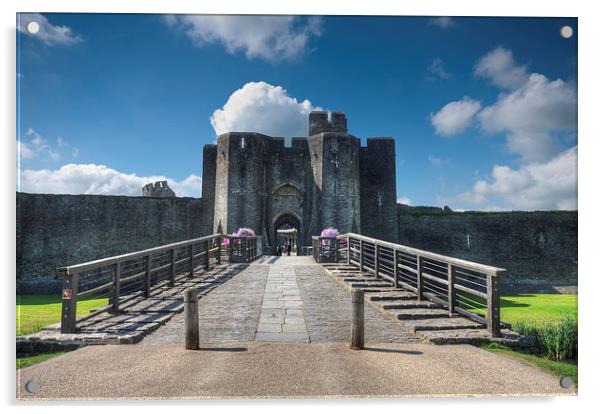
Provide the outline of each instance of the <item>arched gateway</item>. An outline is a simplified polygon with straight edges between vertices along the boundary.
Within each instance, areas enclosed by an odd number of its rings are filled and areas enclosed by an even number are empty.
[[[209,235],[219,228],[225,233],[231,234],[241,227],[252,228],[261,239],[262,245],[274,251],[279,241],[296,237],[299,246],[311,246],[311,237],[327,227],[337,228],[340,233],[361,232],[367,236],[395,242],[398,238],[395,161],[395,142],[393,138],[368,138],[366,147],[361,146],[360,139],[348,133],[346,116],[339,112],[328,113],[317,111],[309,114],[309,137],[293,137],[289,145],[285,145],[285,139],[251,132],[230,132],[218,136],[217,144],[205,145],[203,152],[203,206],[201,232]]]

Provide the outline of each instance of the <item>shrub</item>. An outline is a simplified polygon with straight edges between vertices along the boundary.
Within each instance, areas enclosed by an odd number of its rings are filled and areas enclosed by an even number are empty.
[[[527,335],[535,338],[535,344],[538,354],[552,360],[577,359],[578,326],[576,318],[566,316],[562,316],[559,321],[554,323],[550,322],[536,323],[531,322],[519,321],[513,324],[513,329],[522,335]]]

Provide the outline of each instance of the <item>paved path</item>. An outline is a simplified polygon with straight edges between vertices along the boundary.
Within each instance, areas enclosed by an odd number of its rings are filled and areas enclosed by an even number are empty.
[[[187,351],[180,345],[89,346],[49,361],[17,371],[17,397],[24,399],[123,399],[230,398],[372,396],[556,395],[576,392],[560,388],[559,379],[515,360],[467,345],[395,344],[371,344],[365,351],[351,351],[345,343],[278,343],[251,342],[227,345],[205,345],[198,351]],[[27,381],[35,381],[40,387],[38,394],[30,394],[25,391]]]
[[[256,341],[283,342],[310,342],[305,321],[303,301],[299,289],[295,270],[299,261],[296,257],[287,257],[283,260],[276,260],[270,267],[269,273],[263,297],[263,302],[257,330]]]
[[[350,293],[309,256],[268,256],[260,259],[214,288],[213,290],[199,299],[200,341],[208,343],[223,343],[257,341],[280,342],[344,342],[350,340]],[[365,310],[366,342],[401,343],[418,341],[417,335],[367,304]],[[183,314],[179,314],[143,340],[142,344],[181,344],[183,340]]]

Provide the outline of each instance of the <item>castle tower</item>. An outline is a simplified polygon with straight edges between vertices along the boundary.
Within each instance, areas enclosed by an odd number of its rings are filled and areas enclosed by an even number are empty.
[[[360,178],[359,157],[360,139],[347,133],[347,123],[345,115],[339,112],[332,113],[329,121],[325,112],[312,112],[309,117],[310,122],[309,129],[310,135],[308,139],[311,163],[314,181],[311,231],[314,235],[319,233],[325,227],[336,227],[340,233],[361,232],[360,213]]]
[[[234,232],[241,227],[248,227],[253,229],[257,234],[261,233],[263,228],[264,198],[266,193],[265,184],[264,157],[264,142],[267,136],[255,133],[247,133],[231,132],[219,136],[217,146],[215,183],[214,224],[214,231],[221,227],[222,231],[229,234]]]

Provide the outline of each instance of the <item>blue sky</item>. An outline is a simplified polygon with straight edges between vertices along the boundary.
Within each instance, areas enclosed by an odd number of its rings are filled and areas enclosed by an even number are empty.
[[[416,205],[448,205],[455,209],[497,210],[576,209],[576,160],[577,20],[569,18],[446,18],[417,17],[246,17],[74,14],[26,14],[18,22],[17,51],[17,85],[20,191],[37,192],[141,195],[141,183],[150,178],[167,177],[178,195],[199,196],[202,145],[214,142],[217,133],[229,130],[254,130],[275,135],[306,135],[306,111],[316,108],[346,112],[350,132],[358,137],[393,136],[396,140],[398,199]],[[29,21],[36,21],[41,29],[34,36],[25,29]],[[563,25],[574,29],[570,39],[559,35]]]

